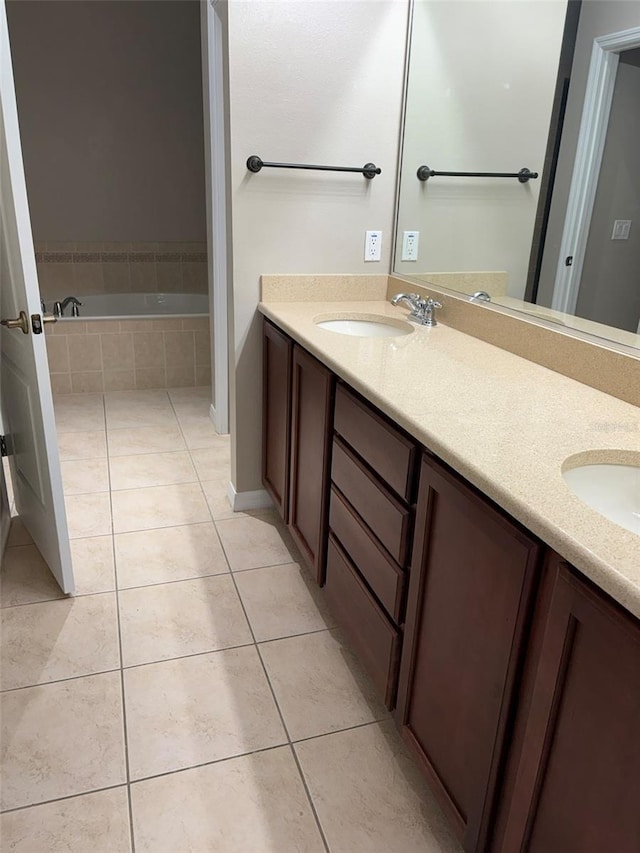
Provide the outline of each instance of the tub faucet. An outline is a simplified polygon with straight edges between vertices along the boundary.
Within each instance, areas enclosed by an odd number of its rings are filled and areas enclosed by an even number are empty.
[[[441,303],[429,297],[425,299],[414,293],[409,294],[399,293],[394,296],[391,300],[392,305],[397,305],[401,302],[405,302],[410,306],[412,310],[409,316],[425,326],[436,326],[435,310],[442,307]]]
[[[56,317],[60,317],[64,316],[64,309],[72,302],[72,316],[79,316],[78,306],[83,305],[75,296],[68,296],[61,302],[57,300],[54,304],[54,314]]]

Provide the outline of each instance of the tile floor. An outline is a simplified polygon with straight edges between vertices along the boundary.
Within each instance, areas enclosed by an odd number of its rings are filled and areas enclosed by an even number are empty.
[[[227,501],[229,439],[216,435],[208,418],[207,389],[69,395],[55,401],[77,595],[63,598],[18,519],[14,521],[0,576],[2,632],[1,681],[2,766],[0,848],[15,853],[210,853],[379,853],[438,853],[459,851],[429,793],[407,756],[390,720],[326,612],[321,595],[298,564],[294,545],[272,511],[233,515]]]

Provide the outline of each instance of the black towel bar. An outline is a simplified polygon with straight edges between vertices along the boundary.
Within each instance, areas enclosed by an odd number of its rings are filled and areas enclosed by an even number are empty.
[[[377,167],[372,163],[367,163],[362,167],[322,166],[324,165],[298,164],[266,162],[256,155],[252,155],[247,160],[247,169],[252,172],[257,173],[264,167],[277,168],[329,171],[359,173],[363,174],[365,178],[372,179],[377,175],[381,174],[381,168]]]
[[[435,171],[425,165],[421,165],[417,171],[417,176],[419,180],[426,181],[430,178],[436,176],[467,177],[498,178],[517,178],[520,183],[525,183],[532,179],[538,179],[538,173],[532,171],[526,167],[522,168],[519,172],[515,173],[464,172],[457,172]]]

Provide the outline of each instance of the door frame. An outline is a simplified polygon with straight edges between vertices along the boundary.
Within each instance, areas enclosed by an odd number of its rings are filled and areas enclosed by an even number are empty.
[[[551,308],[573,315],[576,309],[589,232],[606,138],[619,60],[619,54],[623,51],[640,47],[640,26],[595,38],[593,44],[581,122],[562,238],[560,247]],[[570,256],[573,260],[568,267],[566,261]]]
[[[229,432],[229,337],[228,328],[229,306],[229,271],[227,245],[226,138],[224,76],[225,60],[224,27],[220,0],[205,0],[201,5],[201,32],[203,91],[208,262],[211,349],[213,361],[213,399],[210,414],[218,433],[225,434]]]

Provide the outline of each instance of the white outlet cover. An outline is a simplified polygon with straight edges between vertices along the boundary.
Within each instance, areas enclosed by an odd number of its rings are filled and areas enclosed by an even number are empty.
[[[379,262],[381,258],[382,231],[366,231],[364,258],[365,262]]]
[[[632,222],[631,220],[615,220],[614,223],[611,239],[614,240],[628,240],[630,235],[630,229]]]
[[[418,260],[419,231],[403,231],[403,237],[401,259],[402,261],[413,262]]]

